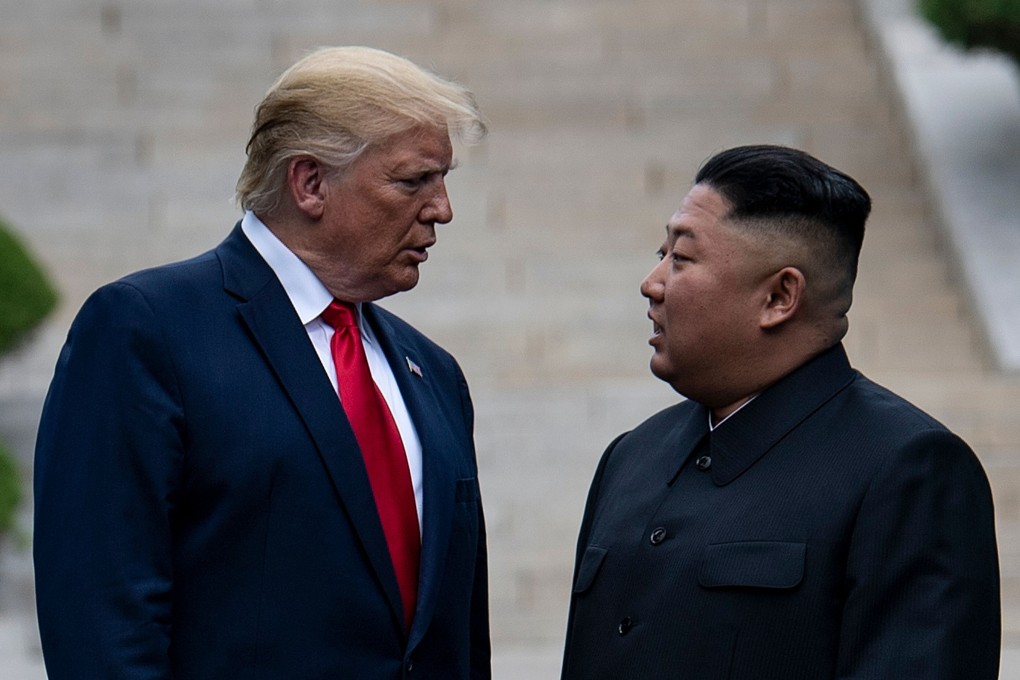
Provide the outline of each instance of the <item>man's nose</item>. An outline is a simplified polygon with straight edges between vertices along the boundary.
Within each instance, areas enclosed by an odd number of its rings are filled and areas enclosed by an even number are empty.
[[[421,222],[433,222],[443,224],[450,222],[453,217],[452,209],[444,181],[440,179],[437,185],[433,190],[433,194],[428,202],[423,208],[421,215]]]
[[[666,261],[664,258],[652,269],[642,282],[640,286],[640,290],[641,294],[652,302],[658,302],[662,300],[663,283],[662,282],[662,269]]]

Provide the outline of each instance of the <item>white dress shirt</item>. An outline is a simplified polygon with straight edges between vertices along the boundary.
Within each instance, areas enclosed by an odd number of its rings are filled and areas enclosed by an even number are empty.
[[[335,330],[321,319],[321,314],[332,301],[333,297],[308,266],[280,241],[253,212],[247,211],[242,220],[241,227],[244,234],[275,273],[305,328],[309,338],[338,397],[339,393],[335,367],[330,347],[330,341]],[[362,313],[362,305],[357,304],[358,324],[371,374],[386,402],[397,426],[407,457],[416,503],[420,530],[422,526],[423,493],[422,480],[422,453],[420,441],[396,382],[392,369]]]

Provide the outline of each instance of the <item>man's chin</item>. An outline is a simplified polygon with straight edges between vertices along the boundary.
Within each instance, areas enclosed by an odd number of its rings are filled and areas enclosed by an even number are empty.
[[[666,363],[665,358],[660,355],[659,352],[655,352],[649,362],[649,367],[652,374],[659,379],[667,382],[671,382],[671,377],[672,373]]]
[[[419,283],[419,273],[416,265],[414,268],[409,267],[401,271],[398,276],[392,277],[389,281],[389,285],[384,289],[380,287],[379,294],[373,299],[380,299],[411,290]]]
[[[681,390],[679,375],[676,368],[664,360],[666,359],[657,353],[651,358],[649,366],[652,374],[660,380],[666,383],[676,392],[682,396],[686,396]]]
[[[414,266],[408,270],[398,283],[398,289],[393,292],[406,292],[416,287],[420,278],[418,267]]]

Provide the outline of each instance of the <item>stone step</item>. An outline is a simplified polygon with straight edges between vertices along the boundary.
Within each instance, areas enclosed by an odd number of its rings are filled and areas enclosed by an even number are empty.
[[[1020,394],[1017,382],[992,372],[925,195],[907,135],[876,51],[862,31],[856,4],[835,0],[719,0],[678,5],[675,0],[420,0],[301,0],[266,0],[93,2],[0,0],[0,90],[9,95],[0,109],[0,208],[23,230],[61,284],[65,301],[29,356],[6,361],[0,375],[5,414],[11,399],[40,400],[71,316],[89,290],[130,270],[195,253],[219,241],[238,216],[230,201],[253,105],[278,72],[310,47],[321,44],[371,44],[406,54],[470,85],[491,122],[492,134],[483,145],[458,153],[463,164],[449,179],[455,215],[414,293],[385,302],[453,351],[464,368],[475,394],[477,443],[489,529],[494,642],[500,679],[556,677],[576,531],[588,483],[602,448],[617,434],[678,397],[648,373],[648,324],[638,285],[654,262],[664,226],[704,158],[727,145],[762,141],[800,146],[858,177],[875,198],[847,342],[852,359],[865,373],[919,404],[969,440],[987,468],[998,506],[1008,643],[1020,646],[1020,473],[1020,426],[1012,415]],[[11,675],[18,653],[0,645],[4,679],[36,680],[43,675]],[[30,458],[30,429],[19,424],[19,444]],[[21,635],[0,617],[0,637]]]

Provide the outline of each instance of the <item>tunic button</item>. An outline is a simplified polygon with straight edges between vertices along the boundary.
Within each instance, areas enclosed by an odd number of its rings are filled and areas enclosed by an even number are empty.
[[[618,632],[620,636],[625,636],[632,628],[634,624],[630,617],[626,617],[622,619],[618,625]]]
[[[700,457],[696,461],[696,465],[699,470],[703,471],[707,470],[711,467],[712,461],[710,456],[705,455]]]
[[[657,545],[661,544],[664,540],[666,536],[666,530],[662,527],[658,527],[651,532],[650,539],[650,543],[653,545]]]

